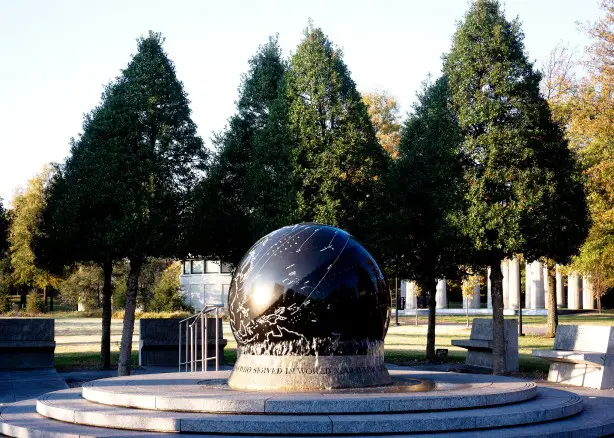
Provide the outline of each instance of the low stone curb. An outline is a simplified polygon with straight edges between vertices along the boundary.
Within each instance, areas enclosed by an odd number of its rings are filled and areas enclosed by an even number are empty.
[[[321,392],[302,392],[281,394],[235,391],[222,387],[210,387],[198,383],[205,381],[226,381],[230,372],[190,373],[175,373],[158,375],[115,378],[89,382],[83,385],[82,396],[89,401],[108,405],[144,409],[171,411],[222,413],[310,414],[353,413],[377,413],[435,411],[503,405],[529,400],[537,395],[537,389],[534,383],[516,379],[486,375],[463,375],[435,372],[411,373],[394,369],[389,373],[394,377],[409,377],[427,382],[438,382],[446,388],[425,392],[381,392],[365,389],[350,393],[341,391],[325,393]]]
[[[293,416],[268,414],[211,414],[142,410],[95,404],[81,398],[77,388],[47,394],[37,400],[37,412],[47,418],[84,425],[121,429],[176,432],[220,433],[233,434],[302,435],[343,434],[406,433],[422,431],[447,431],[509,426],[554,420],[576,414],[582,410],[582,398],[572,393],[550,388],[541,388],[536,398],[520,404],[474,409],[431,412],[399,413],[395,414],[297,415]]]

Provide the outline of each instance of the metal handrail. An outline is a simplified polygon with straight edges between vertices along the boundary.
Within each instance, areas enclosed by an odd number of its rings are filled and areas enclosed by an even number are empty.
[[[201,371],[207,371],[208,361],[215,360],[215,371],[219,371],[219,359],[218,355],[219,349],[219,311],[222,305],[205,305],[201,311],[184,319],[179,322],[179,363],[178,367],[180,372],[182,371],[182,365],[185,366],[185,371],[188,372],[188,364],[191,372],[197,371],[198,363],[201,362]],[[208,341],[207,337],[208,319],[207,315],[215,311],[215,351],[214,356],[208,357]],[[182,361],[182,331],[185,323],[185,361]],[[198,357],[198,332],[199,326],[201,343],[200,360]]]

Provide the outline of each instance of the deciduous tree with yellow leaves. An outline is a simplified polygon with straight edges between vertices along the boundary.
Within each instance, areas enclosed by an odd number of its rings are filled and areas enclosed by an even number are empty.
[[[399,153],[400,133],[400,123],[399,119],[400,111],[397,99],[386,91],[376,91],[367,92],[362,94],[362,99],[367,107],[369,116],[376,132],[376,136],[382,148],[388,152],[393,158],[397,158]]]
[[[553,83],[562,83],[566,86],[559,89],[549,100],[553,113],[561,116],[561,122],[565,125],[570,147],[578,153],[587,179],[588,201],[592,223],[588,236],[581,248],[579,256],[574,259],[572,268],[591,276],[594,292],[598,299],[614,286],[614,0],[604,0],[601,5],[606,15],[585,30],[593,42],[586,48],[587,58],[583,63],[587,74],[579,80],[572,75],[564,75],[560,71],[554,78]]]
[[[12,219],[9,230],[9,246],[10,262],[14,284],[24,286],[30,289],[37,289],[46,292],[48,287],[57,288],[61,279],[35,265],[35,255],[32,248],[32,243],[38,230],[38,223],[45,203],[44,190],[52,175],[52,169],[46,165],[40,173],[29,181],[25,190],[16,192],[13,200]]]

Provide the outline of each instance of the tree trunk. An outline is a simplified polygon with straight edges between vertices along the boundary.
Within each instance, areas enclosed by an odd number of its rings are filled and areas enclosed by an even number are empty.
[[[111,299],[112,297],[112,270],[113,266],[112,261],[108,260],[102,264],[103,274],[102,305],[102,328],[101,351],[101,360],[102,368],[106,370],[111,369],[111,355],[110,351],[111,343],[111,331],[112,309]]]
[[[48,297],[47,290],[47,286],[44,286],[43,291],[44,310],[45,311],[49,310],[48,309],[48,304],[47,295]]]
[[[50,304],[49,308],[52,313],[54,310],[54,301],[55,289],[53,288],[51,288],[49,296]]]
[[[550,269],[548,266],[547,271],[548,273],[547,278],[549,290],[548,299],[548,304],[547,325],[546,332],[545,336],[549,338],[554,338],[556,334],[556,330],[558,325],[558,314],[557,305],[555,273],[554,269]]]
[[[433,362],[436,360],[435,351],[435,340],[436,318],[436,289],[437,281],[427,281],[424,285],[420,285],[425,292],[427,297],[428,317],[427,335],[426,356],[428,362]]]
[[[127,281],[127,286],[125,310],[119,360],[118,367],[118,376],[130,376],[131,366],[132,336],[133,336],[138,282],[142,261],[136,257],[130,260],[130,269]]]
[[[464,304],[465,304],[466,322],[466,328],[469,328],[469,308],[468,297],[463,297]]]
[[[19,287],[20,299],[20,309],[25,309],[26,305],[27,288],[23,285]]]
[[[490,277],[491,281],[492,295],[493,327],[493,374],[497,375],[501,375],[505,373],[505,350],[504,327],[504,313],[503,315],[504,306],[502,284],[503,277],[499,261],[491,262],[491,272]]]
[[[19,288],[20,294],[20,307],[21,309],[25,309],[26,307],[26,300],[28,292],[28,290],[26,286],[25,285],[21,285]]]

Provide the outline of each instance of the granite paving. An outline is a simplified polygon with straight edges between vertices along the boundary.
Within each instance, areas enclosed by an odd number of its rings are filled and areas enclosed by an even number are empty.
[[[27,370],[22,371],[4,370],[0,370],[0,405],[35,398],[44,393],[68,388],[66,383],[53,367],[49,369]]]

